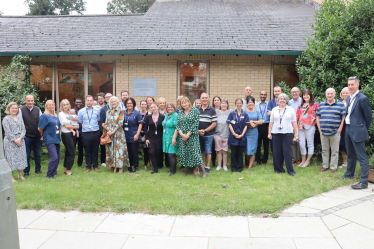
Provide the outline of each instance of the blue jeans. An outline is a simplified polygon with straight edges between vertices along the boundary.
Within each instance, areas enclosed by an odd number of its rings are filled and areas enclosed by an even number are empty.
[[[200,145],[201,151],[201,153],[210,154],[212,154],[212,148],[213,140],[213,136],[199,136]]]
[[[42,141],[39,139],[42,137],[35,137],[37,138],[29,137],[25,137],[25,141],[27,158],[28,166],[22,171],[26,172],[29,172],[30,170],[30,158],[31,150],[32,148],[34,153],[35,167],[35,172],[37,172],[41,170],[41,157]]]
[[[48,168],[47,177],[51,177],[57,174],[57,170],[59,162],[60,154],[60,144],[47,144],[46,147],[50,155],[50,161],[48,165]]]

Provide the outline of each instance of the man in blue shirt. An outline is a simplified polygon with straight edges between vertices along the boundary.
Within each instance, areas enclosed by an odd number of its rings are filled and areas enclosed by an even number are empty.
[[[266,101],[267,96],[267,92],[265,91],[261,91],[260,94],[260,99],[261,101],[256,103],[256,108],[260,113],[262,120],[263,120],[263,124],[258,126],[258,142],[256,154],[255,159],[258,165],[262,164],[260,163],[266,164],[268,159],[269,149],[268,126],[269,128],[269,116],[267,115],[267,111],[268,101]],[[261,149],[262,143],[263,141],[264,149],[264,154],[262,158],[261,157]]]
[[[295,87],[291,89],[292,98],[294,99],[290,100],[289,105],[290,106],[295,110],[295,114],[296,113],[300,104],[302,99],[300,96],[300,92],[299,88]],[[301,155],[299,143],[298,141],[292,141],[291,146],[292,161],[298,165],[301,163]]]
[[[86,173],[89,173],[91,170],[92,165],[94,170],[98,172],[98,150],[100,142],[100,134],[99,130],[100,116],[100,109],[93,107],[93,103],[94,99],[91,95],[87,95],[85,101],[86,107],[82,108],[78,113],[78,121],[82,126],[82,140],[85,151],[86,167]]]

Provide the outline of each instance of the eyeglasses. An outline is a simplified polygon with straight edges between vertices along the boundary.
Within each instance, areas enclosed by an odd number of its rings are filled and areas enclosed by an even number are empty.
[[[260,94],[260,96],[267,96],[267,94]]]

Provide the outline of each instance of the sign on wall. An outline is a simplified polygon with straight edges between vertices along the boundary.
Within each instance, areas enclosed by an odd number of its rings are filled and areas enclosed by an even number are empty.
[[[157,78],[133,78],[132,81],[132,87],[133,91],[132,96],[157,96]]]

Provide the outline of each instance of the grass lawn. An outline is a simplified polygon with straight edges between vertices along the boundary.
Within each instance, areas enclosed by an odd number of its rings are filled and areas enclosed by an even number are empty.
[[[226,215],[244,215],[260,213],[276,213],[295,203],[299,202],[304,199],[349,183],[348,179],[337,182],[336,176],[342,176],[345,171],[340,169],[335,175],[329,172],[319,173],[321,164],[314,162],[310,167],[304,168],[295,167],[296,174],[293,178],[287,174],[274,174],[271,160],[267,165],[256,166],[250,170],[246,169],[241,173],[236,173],[212,170],[207,178],[202,180],[199,176],[185,176],[179,165],[176,175],[169,177],[166,168],[161,169],[159,174],[151,174],[151,169],[145,170],[142,163],[139,171],[134,174],[125,173],[121,174],[108,172],[106,167],[99,167],[100,172],[84,173],[85,169],[74,165],[72,171],[74,176],[67,176],[63,174],[62,159],[59,166],[56,180],[45,179],[49,157],[45,148],[43,146],[42,159],[42,175],[35,175],[33,163],[29,178],[24,181],[19,180],[13,185],[16,193],[17,207],[23,209],[43,209],[66,210],[126,212],[138,212],[154,214],[203,214]],[[61,154],[63,159],[64,152],[62,147]],[[14,172],[15,180],[18,173]]]

